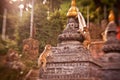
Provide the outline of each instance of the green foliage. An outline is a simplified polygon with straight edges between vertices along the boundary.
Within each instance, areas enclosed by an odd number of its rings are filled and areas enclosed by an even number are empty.
[[[60,9],[60,5],[65,1],[63,0],[49,0],[48,3],[48,8],[49,10],[54,12],[55,10],[59,10]]]
[[[113,7],[114,3],[118,0],[101,0],[101,4],[102,3],[111,7]]]
[[[65,1],[62,5],[61,3],[60,13],[66,15],[63,17],[66,17],[67,12],[71,4],[70,2],[67,1],[69,0]]]
[[[66,24],[67,19],[66,15],[68,11],[69,7],[70,9],[71,1],[69,0],[48,0],[48,2],[44,5],[42,4],[42,0],[37,0],[35,1],[34,12],[34,26],[36,31],[35,34],[35,39],[39,40],[40,46],[40,52],[43,50],[44,46],[48,43],[54,45],[52,46],[56,46],[57,42],[57,38],[60,33],[61,33],[64,28]],[[1,50],[3,50],[6,48],[10,48],[8,47],[14,46],[20,50],[22,50],[22,44],[23,40],[29,38],[30,34],[30,17],[31,9],[28,11],[23,10],[23,15],[20,19],[19,13],[19,9],[16,8],[18,7],[14,7],[18,4],[13,4],[13,6],[11,5],[9,5],[11,9],[8,9],[7,20],[7,30],[6,34],[8,35],[9,40],[6,41],[5,44],[0,44],[1,46]],[[99,4],[103,4],[108,6],[109,7],[113,6],[113,4],[118,0],[101,0],[100,3],[95,4],[95,0],[76,0],[76,4],[79,9],[79,10],[83,15],[86,21],[87,19],[87,7],[89,7],[89,13],[90,21],[94,22],[95,23],[100,23],[100,22],[103,18],[103,5],[97,5]],[[50,11],[49,15],[47,14],[48,10]],[[49,19],[46,18],[49,17]],[[25,1],[28,2],[30,1]],[[94,33],[96,32],[91,32]],[[107,9],[109,9],[108,7]]]
[[[91,4],[92,1],[93,3],[93,0],[80,0],[82,1],[78,1],[77,0],[78,4],[81,4],[76,6],[80,6],[78,7],[82,6],[87,6]]]
[[[22,21],[18,21],[20,22],[16,25],[19,25],[16,27],[17,29],[15,33],[14,34],[16,37],[17,44],[20,46],[18,46],[21,50],[22,48],[22,44],[23,40],[29,37],[30,35],[30,12],[24,12],[24,14],[21,20]]]
[[[26,71],[24,71],[23,75],[22,73],[21,75],[19,70],[17,70],[11,69],[2,65],[2,67],[0,64],[0,76],[1,76],[0,80],[23,80],[23,78],[25,74]]]
[[[51,13],[50,20],[48,20],[47,21],[47,16],[43,18],[46,18],[46,19],[42,24],[42,25],[38,25],[36,26],[37,30],[36,38],[40,41],[40,49],[41,47],[40,51],[42,51],[44,46],[49,43],[50,44],[54,46],[57,44],[57,38],[59,34],[60,34],[63,29],[63,24],[64,22],[62,20],[63,17],[61,15],[59,11],[55,11],[54,13]],[[41,24],[41,22],[39,23],[40,24]]]
[[[5,48],[6,42],[4,41],[0,38],[0,54],[5,54],[6,52],[6,46]]]
[[[17,44],[16,41],[8,39],[4,40],[0,39],[0,54],[6,54],[9,48],[12,48],[16,50],[20,50],[17,48]]]

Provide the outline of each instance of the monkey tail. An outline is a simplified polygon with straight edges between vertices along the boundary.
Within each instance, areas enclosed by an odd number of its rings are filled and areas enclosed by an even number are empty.
[[[30,76],[33,71],[33,69],[29,70],[29,71],[26,75],[24,79],[25,80],[27,80]]]
[[[41,66],[41,62],[39,60],[38,62],[38,67],[40,67]]]
[[[38,68],[42,67],[42,63],[39,59],[38,62]]]

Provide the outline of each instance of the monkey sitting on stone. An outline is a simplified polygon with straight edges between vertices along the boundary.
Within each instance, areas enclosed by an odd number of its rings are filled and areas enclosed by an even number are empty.
[[[88,49],[89,49],[89,45],[91,44],[91,39],[89,31],[87,27],[84,27],[83,31],[79,29],[79,31],[77,32],[79,32],[83,35],[85,39],[83,43],[84,46]]]
[[[49,44],[48,43],[45,47],[44,51],[42,52],[38,59],[38,67],[41,67],[41,65],[45,73],[46,70],[45,68],[46,66],[47,60],[46,59],[47,57],[52,55],[51,45]]]

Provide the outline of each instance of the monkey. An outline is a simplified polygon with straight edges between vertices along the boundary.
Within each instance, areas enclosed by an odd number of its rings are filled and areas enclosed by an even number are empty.
[[[38,59],[38,68],[39,66],[40,68],[42,63],[42,67],[44,71],[45,72],[46,71],[45,67],[46,67],[47,60],[46,59],[47,57],[52,55],[51,46],[50,44],[47,44],[44,49],[44,50],[40,55]]]
[[[83,46],[84,44],[85,48],[89,49],[89,45],[91,44],[91,39],[89,31],[87,27],[84,27],[82,32],[82,30],[79,30],[80,33],[84,36],[85,40],[83,42]]]
[[[88,28],[86,28],[85,30],[84,28],[84,32],[85,42],[84,40],[83,44],[87,49],[89,49],[89,45],[91,44],[91,39],[90,34]]]

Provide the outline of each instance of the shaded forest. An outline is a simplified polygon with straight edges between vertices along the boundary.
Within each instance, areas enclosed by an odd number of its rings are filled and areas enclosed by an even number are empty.
[[[57,37],[62,31],[65,27],[67,22],[67,19],[66,14],[70,6],[70,0],[47,0],[44,5],[43,2],[43,0],[35,0],[34,5],[34,38],[40,41],[40,48],[44,48],[42,47],[45,46],[46,43],[51,43],[54,47],[57,43]],[[18,44],[21,51],[22,46],[21,44],[23,40],[29,37],[30,35],[30,23],[31,9],[29,6],[30,3],[31,5],[32,0],[20,0],[16,1],[4,0],[0,3],[1,4],[0,7],[0,32],[2,36],[2,32],[3,18],[5,8],[7,10],[6,19],[6,28],[5,35],[6,39],[5,41],[7,46],[13,45],[17,47]],[[87,22],[88,22],[88,16],[89,18],[89,23],[90,21],[89,27],[90,25],[90,31],[92,39],[101,39],[101,33],[104,29],[105,26],[104,26],[107,22],[108,19],[107,18],[110,10],[115,8],[116,10],[116,6],[119,7],[117,3],[119,3],[119,0],[96,0],[76,0],[77,4],[77,6]],[[21,4],[25,5],[24,6],[22,14],[22,18],[20,15],[20,10],[19,5]],[[96,33],[97,30],[99,30],[100,29],[101,31]],[[9,44],[9,41],[13,41],[12,42],[11,44]],[[87,10],[88,12],[89,10],[89,16],[88,14]],[[98,29],[96,30],[94,29]]]

